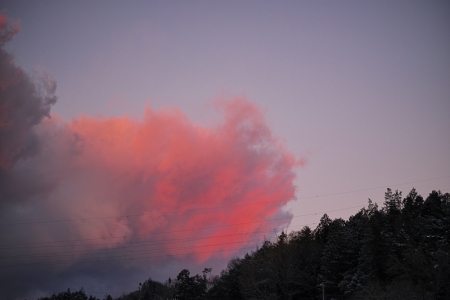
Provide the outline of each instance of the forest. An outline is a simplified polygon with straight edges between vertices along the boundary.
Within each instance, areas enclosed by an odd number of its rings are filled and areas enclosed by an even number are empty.
[[[211,276],[211,268],[205,268],[202,274],[191,275],[188,269],[181,270],[177,277],[163,283],[149,279],[137,285],[137,290],[116,298],[106,295],[103,300],[175,299],[179,300],[202,299],[293,299],[349,299],[450,299],[450,194],[432,191],[425,200],[413,188],[406,197],[402,198],[402,192],[387,189],[382,207],[369,201],[368,205],[347,220],[330,218],[324,214],[315,230],[308,227],[287,234],[283,232],[273,241],[267,240],[258,248],[242,257],[237,257],[230,260],[227,267],[217,276]],[[92,296],[87,296],[83,289],[74,293],[69,290],[38,300],[101,300]]]

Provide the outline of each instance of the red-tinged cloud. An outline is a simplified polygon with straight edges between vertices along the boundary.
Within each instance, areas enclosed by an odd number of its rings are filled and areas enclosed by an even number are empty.
[[[86,219],[84,223],[72,222],[65,230],[77,239],[95,239],[91,242],[84,242],[80,255],[85,255],[84,251],[102,248],[114,248],[130,241],[161,241],[159,245],[148,245],[139,250],[163,249],[163,254],[182,258],[194,253],[195,258],[201,261],[216,255],[228,257],[237,252],[229,250],[255,243],[255,239],[271,233],[273,229],[289,223],[290,215],[280,211],[281,207],[294,198],[295,157],[282,146],[272,134],[258,108],[243,98],[237,98],[220,104],[224,117],[222,124],[209,128],[194,124],[180,111],[174,107],[155,111],[147,109],[142,120],[134,120],[126,117],[103,119],[84,117],[65,123],[54,117],[43,122],[37,129],[45,148],[36,156],[18,165],[17,170],[43,182],[39,186],[44,186],[41,205],[48,219]],[[152,252],[148,252],[147,258],[152,259]],[[39,174],[49,174],[45,177],[39,178]],[[129,237],[124,239],[115,239],[122,236]]]
[[[292,215],[280,209],[295,197],[294,168],[305,161],[295,158],[272,133],[260,109],[243,97],[217,102],[216,106],[222,117],[216,126],[202,126],[193,122],[177,108],[146,109],[141,120],[127,117],[99,118],[84,116],[68,122],[50,114],[50,108],[56,101],[56,82],[44,76],[34,80],[14,63],[13,57],[1,48],[0,55],[0,215],[2,222],[0,230],[0,268],[9,267],[19,270],[25,265],[44,263],[44,267],[53,264],[57,276],[85,262],[89,266],[100,261],[110,261],[115,264],[133,266],[165,260],[181,260],[193,259],[199,263],[215,257],[228,259],[247,246],[251,246],[290,222]],[[19,28],[9,24],[5,17],[0,16],[0,47],[11,39]],[[14,278],[26,278],[18,270]],[[0,296],[7,295],[0,289]]]

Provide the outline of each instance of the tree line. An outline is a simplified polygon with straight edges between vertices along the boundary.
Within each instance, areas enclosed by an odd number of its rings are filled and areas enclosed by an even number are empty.
[[[404,199],[401,192],[387,189],[382,208],[369,199],[369,204],[347,220],[339,218],[331,220],[327,214],[322,217],[318,226],[314,230],[307,226],[300,230],[287,234],[283,232],[273,241],[266,240],[260,247],[242,257],[233,258],[219,276],[211,276],[211,269],[205,268],[201,275],[191,275],[189,270],[183,269],[174,280],[170,278],[163,283],[149,279],[139,286],[137,290],[114,299],[117,300],[166,299],[188,300],[201,299],[212,300],[231,299],[242,300],[287,299],[291,300],[314,299],[450,299],[450,194],[433,190],[425,200],[413,188]],[[90,300],[101,300],[92,296],[88,297],[83,290],[72,292],[68,291],[39,300],[65,300],[69,299]],[[113,300],[108,294],[104,300]]]

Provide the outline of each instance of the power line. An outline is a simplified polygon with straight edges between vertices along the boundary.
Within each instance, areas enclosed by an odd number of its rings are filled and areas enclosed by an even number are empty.
[[[252,235],[257,234],[268,233],[265,231],[259,231],[255,232],[248,232],[232,234],[225,235],[207,236],[200,237],[196,238],[184,239],[179,239],[159,241],[150,241],[130,242],[124,245],[118,246],[115,248],[105,250],[113,251],[107,254],[117,254],[114,252],[119,252],[121,251],[126,252],[130,250],[128,249],[141,248],[157,245],[158,246],[166,244],[175,243],[190,242],[200,240],[213,240],[219,238],[226,238],[238,236]],[[46,257],[50,255],[60,255],[67,256],[65,255],[83,254],[90,253],[85,250],[75,250],[74,248],[72,252],[65,251],[64,253],[56,252],[50,252],[39,254],[26,254],[11,256],[0,257],[0,260],[4,259],[21,258],[27,258]],[[291,227],[291,229],[294,228],[302,227],[315,224],[316,223],[309,223]],[[105,249],[95,249],[90,251],[93,252]],[[104,253],[96,253],[92,253],[92,255],[105,254]],[[70,247],[66,245],[61,246],[54,246],[57,247]],[[110,246],[109,244],[99,244],[101,245]],[[92,247],[92,244],[88,245]],[[82,246],[87,246],[85,245],[79,245]]]
[[[128,235],[118,236],[111,236],[107,238],[94,238],[84,239],[66,240],[56,241],[42,242],[38,242],[18,244],[0,245],[0,249],[8,249],[17,248],[21,246],[36,245],[44,244],[65,243],[85,241],[105,240],[114,239],[123,239],[136,237],[149,236],[157,234],[165,234],[179,232],[183,232],[197,230],[202,230],[216,228],[250,224],[256,223],[260,223],[268,221],[274,221],[286,219],[291,219],[300,217],[309,216],[326,213],[356,208],[363,208],[364,206],[359,205],[357,206],[347,207],[338,209],[312,213],[278,218],[266,219],[257,221],[238,223],[234,223],[214,226],[185,229],[166,231],[155,232],[147,234]],[[62,247],[66,247],[69,245],[63,245]],[[45,246],[50,248],[51,246]]]
[[[387,188],[393,186],[398,186],[402,185],[411,184],[429,181],[446,178],[450,177],[450,174],[446,176],[438,177],[434,178],[416,181],[403,183],[396,184],[383,186],[376,187],[363,189],[348,191],[342,192],[338,192],[327,194],[319,195],[315,196],[311,196],[299,198],[297,199],[307,199],[321,197],[331,196],[345,194],[358,192],[372,190],[383,188]]]
[[[27,222],[23,222],[1,223],[0,226],[13,225],[23,225],[49,223],[72,222],[89,221],[93,220],[114,219],[122,219],[134,217],[140,217],[148,215],[155,216],[154,214],[148,214],[133,214],[114,216],[95,217],[89,218],[62,219],[58,220],[51,220]],[[325,197],[346,194],[377,189],[403,185],[423,182],[436,180],[450,177],[450,175],[423,180],[401,183],[375,187],[355,190],[339,192],[332,193],[319,195],[295,198],[295,200],[303,200],[308,199]],[[286,202],[286,204],[291,200],[279,200],[277,201],[269,201],[248,203],[228,205],[210,207],[187,209],[189,210],[174,210],[163,213],[166,214],[171,214],[179,212],[190,212],[206,210],[217,209],[221,209],[229,207],[233,207],[255,205],[267,204],[272,203],[282,203]],[[159,214],[158,216],[163,216],[163,214]]]
[[[113,253],[106,253],[106,255],[119,254],[121,259],[124,256],[139,253],[139,251],[129,250],[130,248],[137,247],[141,248],[146,246],[159,245],[166,243],[182,242],[208,239],[212,239],[235,236],[242,235],[252,235],[258,233],[266,233],[264,232],[246,232],[244,233],[225,235],[201,237],[197,238],[184,239],[160,241],[145,241],[129,242],[131,246],[120,246],[116,249],[112,249]],[[73,255],[78,253],[85,254],[90,252],[82,251],[75,251],[75,248],[72,252],[58,253],[50,253],[23,255],[4,257],[4,259],[16,259],[21,258],[28,259],[44,258],[50,255],[62,256]],[[361,206],[353,206],[339,209],[294,216],[292,217],[300,217],[332,212],[355,208],[361,208]],[[63,247],[74,247],[74,245],[45,245],[43,246],[19,247],[19,249],[29,248],[56,247],[60,248]],[[153,251],[163,251],[174,250],[171,248],[165,249],[153,249]],[[292,228],[305,226],[315,224],[314,222],[293,227]],[[203,247],[223,245],[223,243],[219,244],[209,245],[203,245]],[[111,246],[108,244],[91,244],[90,246],[96,246],[100,245]],[[7,247],[2,250],[17,249],[17,247]],[[92,255],[105,255],[105,253],[99,253],[89,254]],[[96,249],[93,251],[101,251],[106,249]],[[142,250],[147,254],[149,250]],[[62,241],[56,241],[52,243],[58,243]],[[285,218],[276,218],[280,220]],[[71,240],[73,241],[80,241],[82,240]],[[254,222],[246,222],[250,224]],[[241,242],[233,242],[236,243],[243,243]],[[270,221],[275,219],[269,219]],[[187,247],[181,247],[182,249]]]
[[[89,258],[84,260],[64,260],[49,262],[41,262],[25,263],[5,265],[0,265],[0,268],[20,267],[24,267],[48,265],[52,265],[74,263],[98,263],[114,261],[124,261],[140,259],[153,258],[163,258],[169,256],[184,256],[209,253],[208,254],[224,252],[230,251],[250,249],[254,249],[256,245],[252,245],[252,246],[236,248],[228,249],[223,249],[211,251],[190,252],[172,253],[170,255],[166,254],[158,254],[162,252],[167,252],[167,250],[174,250],[174,249],[157,249],[153,251],[146,251],[143,253],[151,253],[159,255],[143,256],[136,256],[135,253],[141,253],[144,251],[133,253],[134,256],[128,255],[130,256],[121,255],[117,257],[112,257],[110,256],[105,259],[98,258],[96,259]],[[232,244],[237,244],[241,242],[231,242],[229,243],[222,243],[206,245],[199,246],[202,248],[208,247],[225,245]],[[310,225],[316,223],[311,223],[305,224],[299,226],[305,226]],[[191,247],[189,247],[174,248],[176,249],[187,249]],[[252,241],[261,241],[259,240],[255,239]]]
[[[142,236],[147,236],[151,235],[194,230],[199,230],[238,225],[263,222],[268,221],[273,221],[292,218],[315,215],[330,212],[354,208],[363,206],[353,206],[339,209],[313,213],[279,218],[268,219],[259,221],[240,223],[222,225],[188,229],[158,232],[148,234],[136,235],[128,235],[116,237],[110,237],[106,239],[123,238],[130,238]],[[41,242],[24,244],[8,245],[0,245],[3,250],[19,248],[39,248],[37,247],[22,247],[20,246],[37,245],[45,245],[40,247],[62,247],[75,246],[73,245],[47,245],[52,244],[93,240],[106,240],[103,238],[97,238],[95,239],[90,239],[68,240],[63,241]],[[131,255],[135,255],[143,251],[129,251],[129,248],[136,247],[140,247],[140,248],[153,245],[148,241],[135,241],[130,243],[130,245],[134,244],[136,245],[124,247],[126,252],[108,253],[106,254],[120,255],[121,261],[123,256],[127,257],[131,259],[136,258],[135,256],[131,258]],[[178,240],[184,242],[202,239],[206,238],[211,239],[226,237],[225,236],[217,236],[193,238],[189,239]],[[321,197],[339,194],[369,190],[368,188],[359,190],[344,192],[322,195],[315,197]],[[153,249],[153,254],[157,251],[162,251],[186,249],[188,247],[177,247],[179,248],[157,249]],[[29,259],[38,258],[35,256],[28,256],[19,256],[9,257],[5,259],[24,258],[31,258]],[[435,178],[413,182],[405,183],[402,184],[408,184],[445,178],[450,176]],[[239,242],[234,242],[232,243],[227,243],[208,245],[203,245],[202,247],[222,246],[226,244],[241,243]],[[226,236],[246,235],[258,233],[263,233],[261,232],[254,232],[252,233],[243,233],[231,235]],[[177,240],[167,240],[162,243],[175,243]],[[53,254],[62,255],[57,253],[46,253],[41,255],[47,256]],[[91,244],[90,246],[109,245],[110,244]],[[98,263],[105,260],[97,258]],[[81,262],[77,260],[71,260],[70,262]],[[249,205],[247,204],[243,204],[241,205],[232,205],[235,206]],[[186,255],[176,253],[172,255]],[[312,198],[312,197],[299,198],[301,199]],[[166,253],[161,257],[167,257]],[[64,261],[56,262],[57,263],[64,263]],[[146,249],[144,253],[149,253]],[[161,241],[155,243],[161,244]],[[96,253],[101,255],[105,253]],[[224,249],[218,250],[223,252]],[[374,190],[378,188],[370,188]],[[238,248],[242,250],[246,248]],[[106,257],[111,259],[111,256]],[[98,249],[101,251],[105,249]]]
[[[131,250],[115,249],[120,250],[112,253],[97,253],[98,255],[105,256],[109,259],[121,258],[126,257],[133,257],[141,253],[151,254],[152,253],[161,253],[171,251],[181,250],[188,249],[192,249],[192,247],[182,246],[184,247],[176,247],[160,249]],[[211,247],[228,245],[233,244],[238,244],[252,242],[258,242],[260,239],[252,239],[250,240],[233,242],[221,243],[209,244],[200,246],[203,248]],[[19,258],[48,258],[48,254],[43,257],[42,255],[37,255],[33,256],[29,255],[30,256],[24,256]],[[69,253],[60,253],[58,258],[66,256],[73,256],[73,253],[67,252]],[[100,258],[95,259],[95,257],[84,257],[89,261],[96,261]],[[4,259],[16,258],[18,257],[10,257]],[[73,261],[78,261],[77,259]],[[55,253],[51,254],[54,255]]]
[[[155,249],[150,250],[146,249],[138,251],[130,250],[130,248],[135,247],[143,248],[143,247],[155,245],[161,245],[165,243],[172,243],[177,241],[175,240],[168,240],[164,241],[157,241],[152,243],[147,241],[143,242],[135,242],[141,244],[126,247],[120,246],[110,252],[103,252],[91,253],[84,251],[75,251],[62,253],[50,253],[23,255],[4,257],[4,259],[31,259],[48,258],[51,254],[53,258],[63,258],[60,256],[72,256],[75,254],[79,253],[90,256],[87,260],[65,260],[49,263],[52,264],[60,264],[76,262],[101,262],[115,260],[140,259],[145,258],[168,257],[167,252],[163,255],[154,255],[146,257],[136,256],[137,254],[142,253],[149,254],[147,253],[157,254],[162,252],[182,250],[192,248],[192,246],[186,247]],[[265,233],[263,232],[247,232],[237,234],[216,236],[204,237],[181,240],[185,242],[188,241],[207,239],[213,240],[217,238],[244,235],[253,235],[257,233]],[[217,246],[222,246],[230,244],[248,243],[248,241],[236,241],[238,242],[220,243],[199,246],[202,248]],[[309,215],[313,215],[354,208],[362,206],[353,206],[355,207],[350,207],[322,212],[300,215],[293,217],[300,217]],[[42,265],[43,263],[37,263],[19,264],[26,266]],[[171,256],[186,255],[182,253],[172,253]],[[302,227],[314,224],[314,223],[300,225],[294,227]],[[14,265],[0,265],[0,268],[7,267],[11,267]],[[57,247],[67,247],[70,245],[63,245],[61,246],[54,246]],[[104,251],[105,249],[97,249],[93,251]],[[230,249],[221,249],[217,251],[227,251]],[[259,239],[253,239],[252,242],[259,241]],[[237,250],[242,249],[247,249],[245,248],[237,248]],[[91,257],[98,255],[101,257]],[[106,256],[106,260],[102,258]],[[142,245],[144,242],[147,245]],[[204,253],[202,252],[194,252],[197,253]],[[46,248],[49,246],[43,246]],[[129,243],[132,245],[133,242]]]
[[[0,268],[7,268],[26,267],[43,265],[47,266],[48,265],[53,265],[73,263],[99,263],[115,261],[130,261],[134,259],[159,258],[163,258],[169,256],[166,254],[162,255],[150,256],[146,256],[127,258],[106,259],[102,260],[80,260],[82,261],[74,260],[70,260],[54,262],[47,262],[35,263],[21,264],[1,265]],[[207,254],[215,253],[231,251],[239,250],[252,249],[255,247],[251,245],[251,247],[224,249],[213,251],[190,252],[184,253],[176,253],[171,255],[174,256],[178,255],[182,256],[186,256],[198,254],[202,254],[209,253]]]

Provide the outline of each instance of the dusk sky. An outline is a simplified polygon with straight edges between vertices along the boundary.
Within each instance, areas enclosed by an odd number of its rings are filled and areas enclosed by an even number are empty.
[[[284,230],[290,232],[306,225],[315,228],[324,212],[332,218],[347,218],[372,201],[382,205],[386,188],[399,189],[405,195],[414,187],[424,198],[433,190],[450,192],[450,4],[443,1],[68,1],[2,1],[0,5],[0,214],[0,299],[34,299],[67,289],[85,288],[86,292],[101,298],[106,292],[115,297],[132,290],[149,277],[163,282],[187,267],[194,275],[209,266],[218,275],[232,257],[241,256]]]

